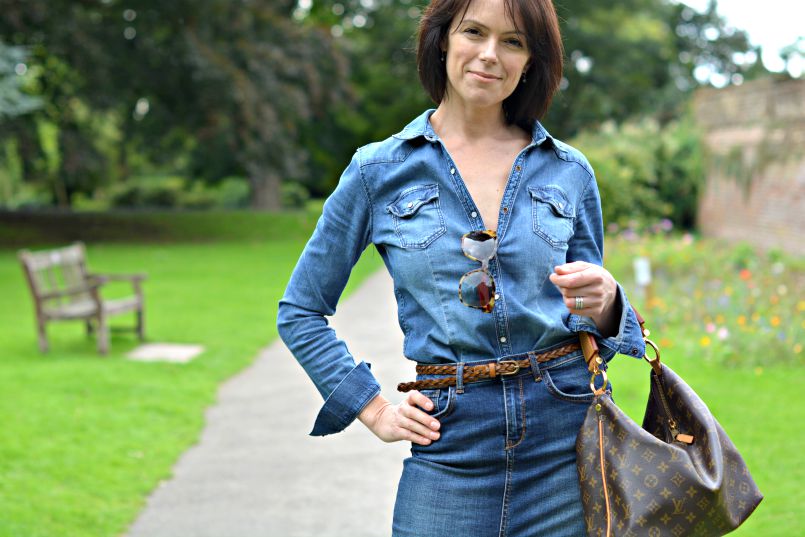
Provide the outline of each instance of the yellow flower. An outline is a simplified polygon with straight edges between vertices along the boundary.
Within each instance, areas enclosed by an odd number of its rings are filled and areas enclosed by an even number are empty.
[[[666,349],[668,349],[673,347],[673,343],[670,339],[666,338],[662,338],[660,341],[660,347]]]
[[[720,314],[716,316],[715,320],[716,324],[723,324],[725,319],[723,315]]]
[[[779,316],[773,316],[770,320],[770,324],[775,327],[779,326],[781,321]]]
[[[799,312],[805,311],[805,301],[799,301],[797,307],[798,311],[801,311]]]
[[[709,337],[707,336],[703,336],[700,340],[700,344],[702,347],[706,347],[710,345],[711,341]]]
[[[803,348],[804,347],[800,344],[798,343],[794,345],[793,350],[795,354],[798,354],[802,352]]]
[[[728,286],[724,288],[724,294],[727,296],[731,296],[733,292],[733,291],[732,287]]]
[[[745,326],[746,324],[746,316],[744,315],[740,315],[739,317],[738,315],[737,321],[740,326]]]

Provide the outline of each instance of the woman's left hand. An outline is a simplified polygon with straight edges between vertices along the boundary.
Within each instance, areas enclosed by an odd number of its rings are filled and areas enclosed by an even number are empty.
[[[548,277],[559,289],[570,312],[579,315],[590,317],[604,336],[612,335],[617,332],[618,315],[615,308],[618,294],[616,280],[607,270],[598,265],[581,261],[577,261],[555,267],[555,272]],[[577,308],[577,297],[582,297],[583,308]]]

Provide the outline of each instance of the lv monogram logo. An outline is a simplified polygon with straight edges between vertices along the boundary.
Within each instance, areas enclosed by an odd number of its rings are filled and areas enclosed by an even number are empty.
[[[587,466],[578,465],[579,476],[579,480],[582,482],[587,480]]]
[[[687,512],[684,509],[684,505],[687,499],[683,498],[679,499],[673,498],[672,500],[674,507],[673,515],[683,515]]]

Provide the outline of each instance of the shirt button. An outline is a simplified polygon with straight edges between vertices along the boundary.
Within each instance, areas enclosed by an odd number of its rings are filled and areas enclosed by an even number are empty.
[[[500,298],[500,297],[499,293],[495,293],[494,297],[496,301],[497,300]]]
[[[631,354],[636,356],[638,354],[638,350],[637,348],[633,348],[631,351]]]
[[[408,209],[409,208],[413,207],[414,203],[413,202],[409,202],[407,205]]]
[[[508,213],[508,207],[503,207],[503,213],[506,214]]]
[[[517,165],[515,168],[517,172],[521,171],[521,166]]]
[[[508,339],[504,336],[505,337],[500,337],[500,341],[501,343],[505,343],[507,340]]]
[[[474,211],[471,214],[472,219],[477,217],[477,213],[478,212]]]
[[[450,171],[451,175],[455,174],[455,168],[451,168]]]

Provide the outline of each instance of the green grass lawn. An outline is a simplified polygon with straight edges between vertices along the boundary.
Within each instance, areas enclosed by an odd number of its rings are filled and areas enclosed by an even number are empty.
[[[13,249],[0,249],[0,414],[0,536],[117,536],[130,525],[159,481],[166,478],[181,453],[197,441],[203,424],[204,409],[213,403],[218,385],[250,364],[259,349],[275,338],[276,305],[302,247],[306,231],[280,241],[269,237],[289,235],[273,232],[266,237],[249,235],[249,240],[218,239],[207,243],[101,243],[88,246],[91,269],[98,272],[146,272],[147,334],[150,341],[205,344],[207,351],[187,365],[144,363],[123,360],[123,354],[137,345],[133,335],[113,335],[109,357],[97,356],[94,339],[86,337],[79,322],[50,325],[51,352],[43,356],[37,350],[31,302]],[[662,341],[664,361],[682,375],[709,405],[745,457],[766,499],[737,535],[790,537],[801,534],[805,502],[803,456],[805,411],[801,402],[802,284],[802,264],[795,264],[784,281],[762,279],[762,263],[750,266],[753,280],[736,270],[732,277],[712,244],[697,243],[695,256],[671,240],[651,247],[658,252],[657,274],[670,283],[683,280],[685,255],[693,265],[713,261],[722,288],[729,285],[732,302],[716,302],[712,312],[677,305],[677,300],[702,293],[700,303],[706,304],[714,287],[706,277],[686,284],[695,288],[681,290],[658,278],[657,304],[642,308],[657,341]],[[648,389],[648,366],[641,361],[619,356],[610,367],[616,400],[634,417],[640,420]],[[609,243],[607,264],[629,290],[629,263],[636,250],[616,240]],[[369,249],[357,267],[348,290],[382,264],[375,250]],[[748,300],[761,301],[771,284],[778,298],[758,308]],[[719,343],[712,325],[729,329],[732,339]],[[695,312],[689,320],[673,312]],[[762,355],[758,341],[773,350]],[[786,319],[781,328],[772,320],[777,317]],[[118,318],[114,324],[126,324],[130,319]],[[752,291],[743,298],[742,284]],[[662,254],[680,266],[672,268]]]
[[[89,267],[96,272],[148,272],[149,278],[145,285],[147,336],[150,341],[204,344],[206,351],[189,364],[142,363],[125,360],[122,355],[137,345],[133,334],[113,334],[109,357],[100,357],[95,350],[95,340],[85,336],[81,322],[51,323],[48,328],[51,351],[44,356],[37,351],[31,301],[14,250],[0,250],[0,414],[0,535],[17,537],[54,536],[118,536],[134,520],[152,489],[167,476],[180,454],[198,440],[205,408],[214,402],[218,384],[250,364],[260,348],[275,338],[276,305],[305,241],[297,241],[221,242],[202,244],[121,244],[88,246]],[[346,292],[381,263],[380,256],[368,249],[355,271]],[[134,321],[123,315],[112,322],[118,326]]]

